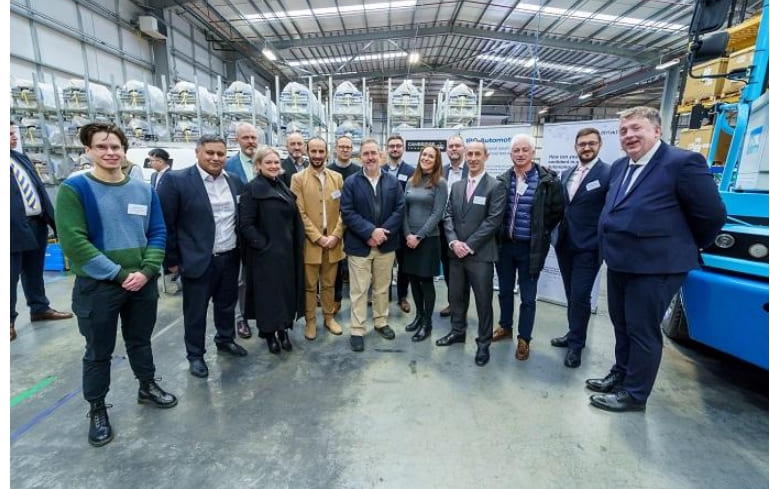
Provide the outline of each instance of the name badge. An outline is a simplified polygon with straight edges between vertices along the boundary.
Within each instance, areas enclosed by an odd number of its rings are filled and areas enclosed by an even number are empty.
[[[147,205],[133,204],[129,203],[128,205],[127,212],[129,215],[133,215],[146,216],[147,214]]]
[[[399,174],[397,177],[398,180],[401,181],[406,181],[408,180],[408,176],[405,174]]]
[[[332,199],[339,199],[341,196],[341,192],[338,190],[334,190],[331,194]]]
[[[240,202],[240,197],[242,196],[238,195],[236,197],[236,204],[239,204]]]
[[[524,195],[528,187],[527,183],[524,181],[518,181],[517,184],[516,188],[516,192],[519,196]]]
[[[480,196],[475,196],[473,199],[472,203],[475,205],[485,205],[486,201],[486,197]]]
[[[595,180],[586,184],[586,190],[589,191],[596,190],[594,189],[600,188],[601,184],[600,184],[599,180]]]

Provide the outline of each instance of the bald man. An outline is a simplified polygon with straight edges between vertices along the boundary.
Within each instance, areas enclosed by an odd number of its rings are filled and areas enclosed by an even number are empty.
[[[308,165],[308,161],[305,157],[306,149],[306,144],[304,138],[300,133],[295,132],[290,134],[286,137],[286,146],[290,156],[281,161],[284,172],[281,177],[289,188],[291,185],[292,176],[306,168]]]

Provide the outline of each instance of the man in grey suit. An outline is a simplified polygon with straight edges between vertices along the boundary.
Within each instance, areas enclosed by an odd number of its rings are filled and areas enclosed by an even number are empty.
[[[466,163],[469,169],[468,177],[453,184],[444,221],[444,227],[450,250],[450,274],[449,291],[452,331],[435,342],[438,347],[465,342],[470,289],[473,290],[479,322],[475,364],[483,367],[489,360],[489,346],[491,342],[493,314],[493,263],[497,258],[497,248],[495,236],[502,221],[505,203],[505,190],[503,185],[485,172],[485,165],[488,158],[488,150],[483,142],[476,141],[468,144],[466,151]]]

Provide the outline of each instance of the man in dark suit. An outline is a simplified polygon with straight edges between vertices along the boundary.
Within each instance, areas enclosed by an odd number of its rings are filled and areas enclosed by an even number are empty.
[[[466,178],[468,174],[468,165],[464,164],[465,150],[463,137],[458,134],[447,139],[447,147],[446,152],[449,162],[444,167],[444,177],[447,182],[448,189],[451,191],[452,185],[456,182]],[[439,224],[439,228],[441,248],[441,260],[445,282],[448,289],[450,277],[449,270],[450,263],[448,243],[442,219]],[[442,318],[450,316],[450,306],[448,305],[438,312]]]
[[[598,221],[609,185],[610,166],[598,158],[602,143],[599,131],[594,128],[583,128],[576,134],[575,147],[579,160],[578,164],[562,173],[561,178],[564,207],[564,216],[555,234],[554,245],[565,290],[569,331],[563,336],[551,339],[551,345],[558,347],[568,347],[563,364],[569,368],[577,368],[581,363],[581,354],[584,347],[591,310],[591,291],[601,264],[598,251],[598,238],[597,231]]]
[[[228,159],[224,168],[228,175],[238,178],[244,186],[253,179],[255,175],[253,159],[259,144],[256,128],[248,123],[241,123],[236,127],[235,136],[240,148],[239,152]],[[235,310],[236,329],[239,336],[246,339],[252,336],[250,327],[245,317],[245,306],[246,294],[245,271],[241,263],[238,285],[238,298]]]
[[[283,170],[281,177],[286,185],[290,188],[292,176],[308,166],[308,161],[305,157],[306,149],[306,144],[303,137],[300,133],[295,132],[290,134],[286,138],[286,145],[289,155],[281,162]]]
[[[636,107],[620,113],[620,142],[627,156],[616,161],[611,168],[609,192],[599,220],[599,242],[600,252],[607,265],[607,289],[608,307],[615,333],[615,363],[607,376],[601,379],[587,379],[587,389],[603,393],[590,396],[590,404],[601,409],[617,412],[644,410],[658,371],[662,353],[662,337],[660,326],[665,310],[680,287],[688,271],[699,267],[699,251],[712,243],[726,220],[725,208],[702,155],[670,146],[661,141],[661,122],[658,110],[646,107]]]
[[[340,205],[342,219],[345,226],[343,238],[344,250],[348,257],[349,267],[351,314],[351,349],[357,352],[364,351],[365,322],[367,313],[367,293],[371,286],[372,294],[372,316],[375,330],[387,340],[393,340],[396,334],[388,324],[388,292],[390,288],[395,251],[401,244],[401,232],[403,221],[404,196],[396,178],[382,171],[379,159],[379,145],[375,139],[365,139],[361,145],[362,171],[351,175],[344,181]]]
[[[403,161],[404,148],[404,138],[398,135],[393,135],[388,138],[387,143],[388,160],[382,167],[383,173],[389,174],[395,177],[400,184],[402,191],[405,191],[406,184],[409,178],[413,175],[415,168],[409,164]],[[409,282],[407,275],[403,273],[403,251],[405,247],[405,242],[400,244],[396,251],[396,262],[398,263],[397,282],[397,297],[399,306],[404,313],[410,313],[410,305],[407,299]]]
[[[488,158],[488,151],[484,143],[474,141],[468,145],[466,152],[466,163],[469,167],[468,177],[454,184],[449,198],[444,224],[446,235],[449,242],[451,264],[449,268],[451,276],[449,284],[449,296],[451,305],[451,332],[436,341],[437,347],[465,342],[470,289],[473,290],[479,323],[475,363],[481,367],[489,361],[489,346],[491,342],[493,314],[493,264],[498,255],[495,237],[501,224],[505,202],[505,189],[496,179],[485,172],[485,164]]]
[[[151,187],[157,191],[157,189],[166,173],[171,169],[172,161],[168,152],[160,148],[153,148],[148,153],[148,158],[150,166],[154,171],[151,175],[150,182]]]
[[[51,308],[45,292],[43,273],[49,226],[55,231],[54,210],[43,183],[34,166],[26,155],[14,150],[18,143],[15,124],[11,121],[10,128],[11,167],[10,182],[10,236],[11,306],[10,341],[16,340],[17,335],[15,328],[17,291],[18,281],[21,276],[22,286],[30,311],[30,321],[69,319],[74,316],[70,313],[61,312]]]
[[[246,356],[246,350],[234,342],[234,310],[236,302],[240,256],[237,240],[237,198],[243,188],[239,179],[227,175],[223,170],[226,152],[225,140],[217,136],[201,136],[196,145],[197,164],[184,170],[169,172],[159,190],[159,195],[167,228],[166,263],[172,273],[180,273],[183,281],[183,306],[186,350],[191,374],[197,377],[208,377],[208,368],[204,360],[206,319],[209,299],[213,300],[217,350],[235,356]]]

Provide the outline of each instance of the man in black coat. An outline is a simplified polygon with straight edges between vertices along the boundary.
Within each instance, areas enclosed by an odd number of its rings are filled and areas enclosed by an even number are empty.
[[[43,183],[31,161],[25,154],[14,150],[18,143],[15,124],[11,121],[10,128],[11,167],[10,184],[10,232],[11,307],[10,341],[15,340],[17,335],[15,330],[17,290],[18,282],[21,276],[22,286],[30,311],[30,321],[69,319],[74,316],[70,313],[60,312],[50,307],[45,291],[43,273],[49,226],[55,231],[54,214],[53,206],[47,194]]]
[[[236,303],[240,256],[237,240],[237,197],[244,187],[238,178],[228,176],[223,170],[226,152],[226,141],[216,136],[201,136],[196,145],[197,164],[186,169],[170,172],[158,190],[167,230],[166,264],[172,273],[180,273],[183,283],[183,307],[186,351],[191,375],[198,377],[208,377],[208,368],[204,360],[206,319],[209,300],[213,300],[217,350],[235,356],[247,356],[246,350],[235,343],[234,312]]]
[[[309,161],[305,158],[306,148],[306,144],[303,137],[300,133],[295,132],[290,134],[286,137],[286,145],[289,155],[281,161],[283,172],[280,177],[289,189],[291,185],[292,176],[307,167]]]

